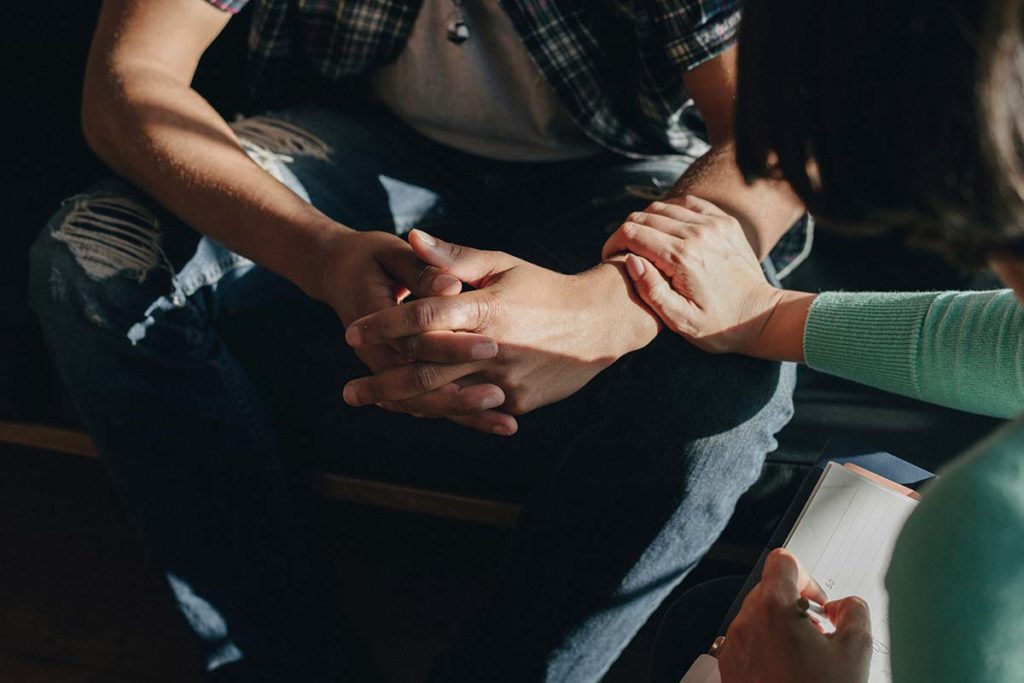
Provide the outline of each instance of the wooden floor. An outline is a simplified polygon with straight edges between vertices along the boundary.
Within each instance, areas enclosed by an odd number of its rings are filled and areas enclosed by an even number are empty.
[[[0,682],[56,683],[144,681],[150,683],[199,681],[199,669],[186,632],[173,609],[163,584],[150,571],[97,461],[6,447],[0,449]],[[432,658],[449,643],[459,623],[489,590],[508,533],[500,529],[360,507],[326,504],[322,516],[323,528],[338,559],[337,574],[361,634],[371,645],[386,681],[406,683],[421,681]],[[605,683],[640,683],[645,681],[654,629],[650,623],[638,636],[605,679]]]

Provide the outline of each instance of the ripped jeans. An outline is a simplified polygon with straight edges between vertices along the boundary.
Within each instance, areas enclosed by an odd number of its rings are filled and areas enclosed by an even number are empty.
[[[53,358],[155,565],[162,570],[211,672],[247,671],[242,680],[367,680],[369,673],[357,671],[349,639],[332,632],[337,618],[320,599],[324,583],[310,557],[303,502],[309,497],[290,475],[300,466],[341,461],[371,472],[374,463],[406,450],[410,469],[431,463],[487,461],[523,472],[529,488],[498,588],[458,645],[436,665],[437,681],[597,682],[651,613],[705,553],[727,523],[738,497],[755,481],[776,433],[790,418],[794,367],[734,356],[706,356],[670,333],[620,360],[574,396],[522,418],[520,435],[503,440],[432,421],[345,407],[340,390],[345,380],[365,372],[343,342],[343,330],[330,311],[281,278],[193,231],[126,182],[112,178],[69,200],[45,228],[32,250],[31,296]],[[422,138],[383,112],[299,108],[235,124],[244,147],[265,170],[334,219],[359,230],[407,231],[416,225],[472,246],[503,250],[561,272],[577,272],[597,262],[603,241],[624,217],[670,186],[692,159],[677,157],[638,161],[607,154],[574,162],[502,163],[460,153]]]

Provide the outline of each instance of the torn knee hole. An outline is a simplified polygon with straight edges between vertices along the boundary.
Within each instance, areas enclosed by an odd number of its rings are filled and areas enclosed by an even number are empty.
[[[61,225],[53,232],[54,239],[65,243],[87,274],[94,279],[105,279],[120,274],[126,274],[141,281],[156,267],[171,268],[162,249],[162,235],[158,219],[147,209],[131,199],[120,197],[86,197],[76,199]]]

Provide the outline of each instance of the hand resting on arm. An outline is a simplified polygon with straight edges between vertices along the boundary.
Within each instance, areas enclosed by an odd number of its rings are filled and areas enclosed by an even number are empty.
[[[626,266],[640,297],[670,328],[703,350],[716,353],[737,353],[773,360],[803,361],[803,329],[814,295],[777,289],[768,282],[739,222],[708,201],[689,196],[680,203],[655,202],[644,211],[632,214],[604,245],[603,258],[621,257],[627,251]]]

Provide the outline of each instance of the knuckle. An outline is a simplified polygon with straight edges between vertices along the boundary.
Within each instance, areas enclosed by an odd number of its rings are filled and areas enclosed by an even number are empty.
[[[850,598],[849,597],[850,607],[865,614],[869,612],[869,607],[867,602],[862,598],[858,596],[854,596]]]
[[[462,255],[464,251],[463,246],[455,243],[448,243],[450,256],[452,260],[458,260]]]
[[[482,330],[491,327],[494,319],[496,306],[494,299],[490,296],[484,296],[480,297],[475,297],[474,300],[472,315],[473,329],[478,330]]]
[[[677,248],[672,248],[668,254],[668,262],[675,268],[681,268],[685,266],[687,261],[686,253]]]
[[[410,311],[409,313],[411,326],[415,329],[422,331],[426,331],[430,329],[437,318],[437,314],[432,305],[428,302],[421,302],[417,305],[410,306]]]
[[[640,212],[633,212],[629,214],[627,219],[628,221],[639,225],[643,225],[646,221],[646,217],[644,213]]]
[[[420,392],[425,392],[434,388],[438,377],[438,371],[433,365],[421,364],[415,367],[411,374],[410,384],[411,388]]]

